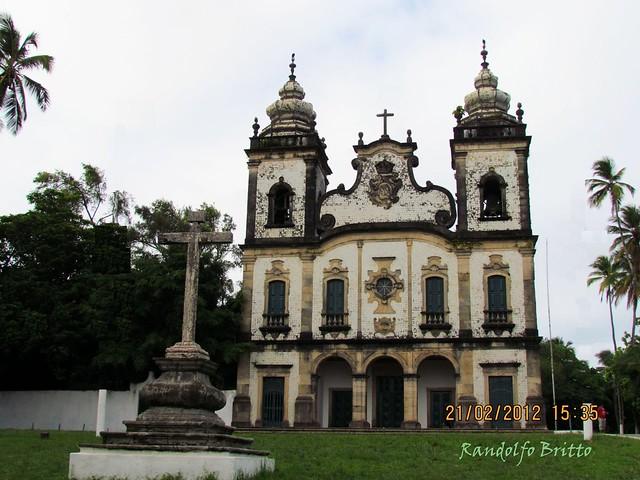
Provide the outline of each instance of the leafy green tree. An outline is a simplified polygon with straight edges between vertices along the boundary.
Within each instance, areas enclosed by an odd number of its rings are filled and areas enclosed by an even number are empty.
[[[127,388],[130,381],[141,381],[154,366],[151,358],[164,355],[164,349],[179,340],[182,314],[187,249],[183,246],[154,244],[157,231],[187,231],[186,209],[178,209],[171,202],[160,200],[147,207],[138,207],[140,221],[128,229],[111,223],[98,223],[99,219],[86,218],[101,198],[94,192],[107,190],[98,177],[83,183],[98,187],[84,191],[85,185],[75,185],[64,172],[55,172],[59,181],[44,182],[41,173],[36,180],[37,188],[28,197],[33,207],[27,213],[0,217],[0,332],[0,373],[3,389],[98,388]],[[218,381],[232,387],[235,380],[234,362],[237,355],[245,346],[236,341],[240,315],[240,301],[228,276],[229,270],[240,264],[237,247],[204,247],[201,258],[198,310],[198,341],[221,366]],[[207,221],[204,227],[213,230],[233,230],[235,226],[230,217],[223,215],[211,205],[204,205]],[[95,200],[84,202],[82,194]]]
[[[594,403],[598,405],[603,405],[609,410],[613,410],[613,405],[605,391],[606,384],[602,375],[598,370],[590,367],[586,361],[577,358],[572,342],[565,342],[559,338],[553,338],[555,384],[556,392],[556,405],[568,405],[571,410],[579,411],[580,406],[586,402]],[[541,374],[543,394],[546,406],[548,428],[553,429],[554,425],[553,410],[553,401],[551,379],[551,369],[550,346],[549,340],[544,339],[540,346],[541,362]],[[558,418],[558,429],[580,428],[579,420],[566,421]]]
[[[627,405],[631,408],[631,413],[630,417],[633,418],[634,430],[636,434],[640,433],[640,345],[637,343],[629,343],[623,352],[619,352],[613,357],[612,367],[618,377],[623,379],[622,389]]]
[[[82,164],[83,172],[82,176],[78,179],[66,172],[58,170],[52,173],[46,171],[38,173],[34,181],[37,185],[36,190],[29,195],[30,201],[35,202],[40,193],[52,190],[63,192],[68,196],[75,212],[82,215],[94,226],[110,218],[116,224],[122,217],[130,223],[130,211],[132,199],[131,195],[126,192],[117,190],[108,195],[107,190],[107,184],[103,170],[89,164]],[[108,212],[105,215],[104,208],[108,205]]]
[[[54,59],[48,55],[30,55],[30,49],[37,48],[38,37],[37,33],[30,33],[22,40],[20,32],[16,29],[10,16],[5,13],[0,15],[0,108],[10,130],[15,136],[22,127],[27,118],[26,92],[31,93],[42,111],[46,110],[50,102],[49,94],[46,88],[23,72],[33,69],[43,69],[49,73],[53,65]],[[0,120],[0,129],[4,125]]]
[[[623,397],[626,408],[625,413],[625,419],[629,419],[624,425],[626,429],[634,428],[636,433],[640,433],[640,345],[637,343],[631,343],[628,333],[624,338],[625,347],[613,353],[607,351],[603,352],[599,355],[601,362],[605,367],[604,371],[608,380],[614,377],[618,380],[622,397]]]
[[[625,168],[616,171],[615,161],[607,156],[595,162],[592,167],[593,171],[593,177],[585,181],[589,195],[588,200],[591,207],[598,207],[608,198],[611,203],[611,212],[612,218],[620,233],[622,229],[620,210],[622,202],[626,191],[633,195],[635,191],[634,187],[622,181],[624,176]],[[632,264],[630,248],[619,233],[618,239],[621,244],[621,254],[625,256],[628,263]],[[635,291],[635,286],[638,285],[638,278],[632,269],[631,289]],[[632,342],[635,338],[635,331],[636,317],[634,312],[632,323]]]
[[[619,259],[622,271],[617,290],[618,296],[627,296],[627,306],[631,308],[633,319],[630,342],[635,342],[636,333],[638,301],[640,294],[640,284],[636,281],[640,276],[640,209],[632,205],[628,205],[621,208],[620,217],[616,223],[609,226],[608,231],[616,236],[611,247]]]

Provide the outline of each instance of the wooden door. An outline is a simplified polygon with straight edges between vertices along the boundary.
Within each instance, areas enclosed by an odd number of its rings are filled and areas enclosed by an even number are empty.
[[[404,418],[403,389],[403,376],[378,376],[376,379],[376,426],[386,428],[399,428]]]
[[[489,376],[489,395],[490,403],[493,408],[493,412],[496,412],[496,406],[501,405],[500,411],[503,412],[503,405],[513,405],[513,381],[511,376]],[[502,412],[497,419],[492,421],[492,428],[512,428],[513,424],[511,420],[504,420],[504,416]]]
[[[342,428],[348,427],[352,419],[352,390],[331,390],[331,408],[329,422],[329,427]]]
[[[445,409],[447,405],[451,404],[452,398],[452,392],[449,390],[430,390],[430,397],[429,428],[442,428],[446,426],[445,414],[446,415]]]

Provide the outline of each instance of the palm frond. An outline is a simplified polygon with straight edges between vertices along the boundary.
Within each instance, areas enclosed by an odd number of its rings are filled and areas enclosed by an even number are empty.
[[[614,160],[608,157],[604,157],[594,162],[592,168],[594,177],[586,180],[587,191],[591,194],[588,199],[589,205],[595,207],[599,207],[608,196],[612,204],[612,212],[616,211],[620,206],[626,190],[633,195],[635,190],[632,186],[621,181],[625,172],[625,167],[616,172]]]
[[[9,57],[16,56],[19,50],[20,34],[16,29],[12,19],[8,14],[5,13],[0,15],[0,38],[2,38],[2,49],[5,53],[10,52]]]
[[[16,93],[16,89],[14,85],[11,85],[8,90],[3,107],[5,117],[7,118],[7,127],[15,136],[22,127],[22,113]]]
[[[26,36],[23,42],[18,51],[18,58],[22,58],[26,57],[29,51],[29,47],[33,46],[33,47],[37,48],[37,44],[38,34],[33,32]]]
[[[0,108],[4,103],[4,99],[8,88],[11,83],[11,80],[8,75],[6,76],[0,76]]]
[[[23,120],[26,121],[27,117],[26,97],[23,83],[20,76],[16,76],[16,82],[15,80],[17,101],[19,100],[23,116]]]
[[[590,273],[587,279],[587,285],[589,286],[599,281],[598,290],[601,298],[607,297],[609,299],[613,296],[612,293],[616,291],[620,282],[621,274],[620,265],[615,261],[615,257],[609,257],[601,255],[589,266],[593,269]]]
[[[31,94],[34,95],[39,106],[42,111],[45,111],[49,105],[50,101],[49,94],[46,88],[26,75],[23,76],[26,85]]]
[[[36,55],[34,56],[28,57],[20,60],[18,63],[19,68],[22,69],[41,68],[48,72],[52,69],[54,62],[54,57],[47,55]]]

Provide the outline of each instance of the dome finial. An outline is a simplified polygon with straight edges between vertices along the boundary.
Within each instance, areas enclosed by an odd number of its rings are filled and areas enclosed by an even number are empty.
[[[483,61],[481,64],[481,65],[483,69],[487,69],[487,68],[489,64],[486,60],[486,59],[488,52],[486,49],[486,43],[484,39],[482,41],[482,48],[481,55],[483,59]]]
[[[292,81],[294,81],[296,77],[294,73],[295,67],[296,69],[295,58],[295,53],[292,53],[291,58],[291,62],[289,65],[291,72],[289,79]]]

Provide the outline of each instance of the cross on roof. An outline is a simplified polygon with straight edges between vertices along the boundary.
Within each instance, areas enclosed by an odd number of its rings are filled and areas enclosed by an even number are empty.
[[[190,224],[190,232],[164,233],[158,233],[158,239],[160,243],[169,244],[186,244],[188,245],[182,328],[182,341],[167,349],[167,358],[172,356],[181,357],[204,357],[208,358],[208,354],[195,341],[195,331],[197,314],[198,284],[200,244],[215,244],[232,243],[233,239],[231,232],[201,232],[201,225],[206,220],[204,211],[189,212],[188,220]]]
[[[383,113],[375,115],[378,117],[383,117],[383,134],[380,138],[389,138],[388,134],[387,133],[387,117],[391,117],[395,115],[392,113],[387,113],[387,109],[385,108],[383,112]]]

